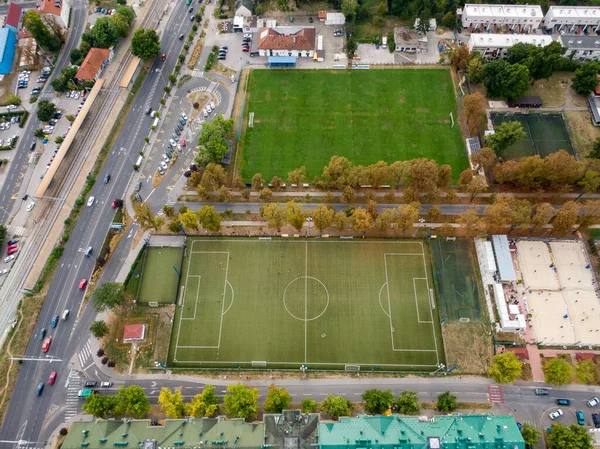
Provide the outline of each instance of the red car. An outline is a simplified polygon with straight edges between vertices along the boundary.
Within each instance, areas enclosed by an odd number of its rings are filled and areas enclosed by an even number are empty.
[[[167,60],[166,59],[166,54],[162,54],[161,59],[163,61]]]
[[[57,375],[57,372],[53,371],[54,372],[51,372],[49,377],[48,380],[48,385],[52,385],[55,383]]]
[[[186,146],[186,141],[183,137],[180,141],[181,146],[184,147]]]
[[[11,255],[17,252],[18,250],[19,249],[15,246],[16,247],[9,248],[7,252],[7,255]]]
[[[86,287],[87,283],[88,282],[86,278],[85,278],[81,280],[79,284],[79,289],[83,290]]]
[[[250,51],[249,47],[243,47],[243,52],[248,52]]]
[[[50,337],[46,337],[43,342],[42,344],[41,351],[42,353],[46,353],[49,351],[52,340],[52,338]]]

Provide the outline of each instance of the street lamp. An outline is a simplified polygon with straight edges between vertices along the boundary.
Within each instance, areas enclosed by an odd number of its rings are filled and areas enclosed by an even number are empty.
[[[309,215],[306,219],[307,223],[308,221],[307,233],[307,237],[311,236],[310,235],[310,228],[311,230],[313,218],[310,216]]]
[[[304,377],[306,377],[306,372],[308,368],[307,368],[306,364],[302,364],[300,368],[300,369],[303,373]]]

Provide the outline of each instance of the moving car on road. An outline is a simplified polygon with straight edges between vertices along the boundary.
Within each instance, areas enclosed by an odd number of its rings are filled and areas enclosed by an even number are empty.
[[[40,382],[37,387],[36,390],[36,395],[37,397],[41,396],[42,393],[44,388],[44,383],[42,382]]]
[[[57,375],[57,373],[58,372],[54,371],[52,373],[51,371],[48,381],[48,385],[53,385],[55,383]]]
[[[559,398],[561,399],[556,399],[556,404],[559,405],[570,406],[571,404],[571,400],[567,399],[565,399]]]
[[[87,279],[85,278],[81,280],[79,284],[79,289],[82,290],[86,287],[87,283]]]
[[[92,196],[88,198],[87,205],[88,207],[92,206],[95,200],[95,198],[96,197]]]
[[[549,417],[552,421],[553,420],[560,418],[564,414],[562,410],[560,409],[559,409],[554,412],[549,413]]]
[[[54,315],[51,321],[51,328],[56,328],[59,321],[59,317],[58,315]]]
[[[41,348],[41,352],[43,353],[47,353],[49,350],[52,342],[52,338],[50,337],[46,337],[43,342]]]
[[[588,408],[589,407],[596,407],[600,403],[600,399],[598,397],[594,397],[587,401]]]
[[[547,395],[549,394],[549,390],[544,388],[537,388],[534,390],[536,395]]]

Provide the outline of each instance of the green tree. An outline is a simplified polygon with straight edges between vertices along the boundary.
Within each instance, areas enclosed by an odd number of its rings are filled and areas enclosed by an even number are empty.
[[[115,415],[122,415],[124,414],[131,415],[139,419],[144,418],[149,411],[151,407],[142,387],[136,385],[132,385],[127,387],[124,386],[120,386],[116,396]]]
[[[131,53],[139,57],[144,60],[148,60],[161,54],[160,45],[160,40],[157,33],[154,29],[150,29],[139,28],[135,32],[131,40]]]
[[[588,194],[595,193],[600,187],[600,175],[597,171],[591,170],[587,170],[584,175],[577,183],[582,189],[582,194]]]
[[[62,44],[58,36],[49,29],[42,20],[35,9],[28,9],[23,16],[23,24],[28,31],[32,34],[38,45],[47,51],[54,52],[58,51]]]
[[[420,409],[418,396],[416,391],[410,390],[403,390],[399,395],[396,404],[397,409],[400,414],[414,414],[418,413]]]
[[[547,434],[548,449],[563,449],[567,448],[572,449],[592,449],[592,436],[586,427],[581,426],[574,424],[569,427],[556,423],[551,426],[551,431]]]
[[[190,210],[184,212],[179,214],[179,219],[182,224],[185,228],[194,230],[198,230],[198,218],[197,214]]]
[[[330,416],[335,419],[341,416],[350,416],[353,406],[351,401],[341,396],[336,396],[329,394],[325,400],[321,403],[321,409]]]
[[[124,17],[127,21],[128,24],[131,25],[135,19],[135,12],[133,8],[128,6],[122,5],[123,6],[118,6],[116,9],[115,15],[120,15]]]
[[[598,159],[600,159],[600,137],[593,142],[592,149],[590,152],[587,156],[587,158]]]
[[[91,324],[89,329],[91,334],[98,339],[99,339],[105,336],[109,333],[109,329],[107,325],[104,321],[100,320],[99,321],[95,321]]]
[[[251,419],[257,416],[259,408],[258,402],[259,390],[255,388],[251,388],[239,383],[237,384],[229,385],[224,400],[225,410],[227,414],[237,418]]]
[[[61,74],[56,77],[51,83],[52,87],[58,92],[63,92],[70,89],[73,85],[73,79],[79,69],[76,67],[66,66],[61,69]],[[70,115],[65,118],[69,119]]]
[[[305,166],[301,166],[300,168],[288,172],[288,182],[291,184],[300,185],[305,182],[306,176],[306,168]]]
[[[575,372],[580,383],[591,384],[595,383],[596,379],[596,366],[593,361],[588,359],[585,359],[578,362],[575,366]]]
[[[267,221],[267,225],[271,228],[275,229],[279,232],[282,226],[284,226],[286,222],[286,212],[285,208],[281,205],[277,203],[269,203],[261,206],[260,209],[260,215]]]
[[[93,305],[96,312],[101,312],[113,308],[121,303],[124,293],[124,288],[123,284],[116,282],[105,282],[95,289],[92,296]]]
[[[82,53],[80,49],[78,48],[72,48],[70,52],[70,56],[69,54],[71,64],[76,65],[80,65],[83,60]]]
[[[526,135],[520,122],[516,121],[510,121],[508,122],[504,122],[495,128],[495,132],[487,137],[487,143],[494,151],[498,157],[503,157],[506,149],[518,141],[526,137]]]
[[[332,224],[335,211],[331,208],[323,204],[319,204],[312,214],[312,217],[315,227],[321,232]]]
[[[301,403],[301,408],[303,413],[314,413],[317,411],[318,405],[316,401],[314,399],[310,398],[303,398],[302,402]]]
[[[484,67],[483,82],[486,88],[488,98],[505,98],[512,99],[521,97],[529,88],[529,71],[526,66],[519,64],[511,64],[502,58],[488,63]]]
[[[221,227],[221,223],[223,219],[221,215],[217,212],[215,210],[214,206],[205,205],[197,211],[198,220],[203,228],[208,231],[215,232],[220,231]]]
[[[521,429],[521,434],[525,442],[526,448],[531,448],[536,447],[539,439],[542,433],[533,425],[529,423],[523,423]]]
[[[362,394],[362,398],[365,403],[365,407],[366,411],[372,414],[381,414],[392,407],[394,403],[394,396],[390,390],[384,391],[376,389],[369,389]]]
[[[599,83],[597,76],[600,66],[597,62],[587,61],[575,70],[572,86],[573,90],[579,94],[585,96],[587,96],[597,88]]]
[[[290,405],[292,398],[288,391],[284,387],[279,388],[272,384],[268,387],[268,392],[267,397],[264,404],[264,408],[265,412],[272,413],[280,413]]]
[[[304,225],[307,215],[302,209],[302,205],[293,201],[293,200],[286,203],[286,221],[294,227],[298,231],[300,231]]]
[[[35,137],[42,138],[46,135],[45,134],[42,128],[37,128],[36,130],[35,128],[34,135]]]
[[[499,354],[494,357],[494,362],[490,365],[489,374],[497,383],[512,383],[522,374],[522,363],[514,353],[510,351],[506,351],[506,352]]]
[[[185,414],[197,418],[204,416],[209,417],[216,415],[219,410],[219,399],[216,394],[215,387],[209,384],[205,386],[204,390],[193,398],[188,404],[185,404]]]
[[[436,405],[436,409],[441,412],[447,412],[445,413],[453,412],[456,408],[457,399],[455,395],[453,395],[448,391],[447,391],[437,396],[438,401]]]
[[[113,47],[118,41],[120,37],[120,30],[113,21],[111,17],[101,17],[96,20],[94,24],[94,28],[83,33],[82,39],[89,42],[92,47],[105,48]]]
[[[95,394],[90,394],[92,395],[87,396],[85,402],[82,406],[83,411],[92,415],[97,418],[104,418],[113,415],[116,405],[117,405],[115,396]]]
[[[571,382],[571,376],[572,372],[571,365],[567,361],[562,358],[556,357],[551,360],[542,367],[545,377],[545,381],[550,384],[557,385],[563,385],[567,384]]]
[[[158,402],[161,407],[161,411],[165,414],[167,418],[176,419],[182,418],[184,413],[184,404],[183,397],[181,393],[181,389],[176,389],[172,392],[167,388],[163,387],[160,393],[158,398]]]
[[[357,0],[341,0],[341,8],[342,12],[346,18],[347,21],[351,22],[355,20],[359,5]]]
[[[467,72],[469,76],[469,80],[474,84],[478,84],[482,82],[484,77],[484,69],[485,63],[482,58],[477,57],[473,57],[469,62],[467,66]]]
[[[220,113],[212,122],[205,122],[198,138],[199,152],[197,157],[198,161],[203,163],[208,162],[220,162],[223,157],[229,152],[229,144],[226,138],[233,128],[233,119],[225,120]]]

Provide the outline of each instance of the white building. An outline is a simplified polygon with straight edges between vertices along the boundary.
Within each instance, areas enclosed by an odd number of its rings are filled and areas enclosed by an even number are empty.
[[[462,10],[462,26],[470,32],[474,30],[489,31],[511,31],[519,33],[524,32],[532,32],[539,27],[543,19],[542,8],[538,5],[500,5],[478,4],[466,4]]]
[[[260,28],[257,47],[260,56],[283,56],[306,57],[313,57],[316,44],[316,31],[314,27],[288,27],[264,28]]]
[[[518,43],[522,43],[535,45],[541,47],[548,45],[552,42],[552,37],[548,35],[534,35],[512,34],[471,34],[468,44],[470,51],[478,51],[484,59],[493,59],[505,57],[509,48]]]
[[[597,61],[600,59],[600,36],[588,36],[560,35],[559,41],[566,50],[564,55],[568,58],[580,61],[590,60]]]
[[[543,20],[543,26],[546,30],[554,32],[559,32],[567,34],[583,34],[587,32],[598,32],[600,25],[600,7],[574,6],[551,6]]]

